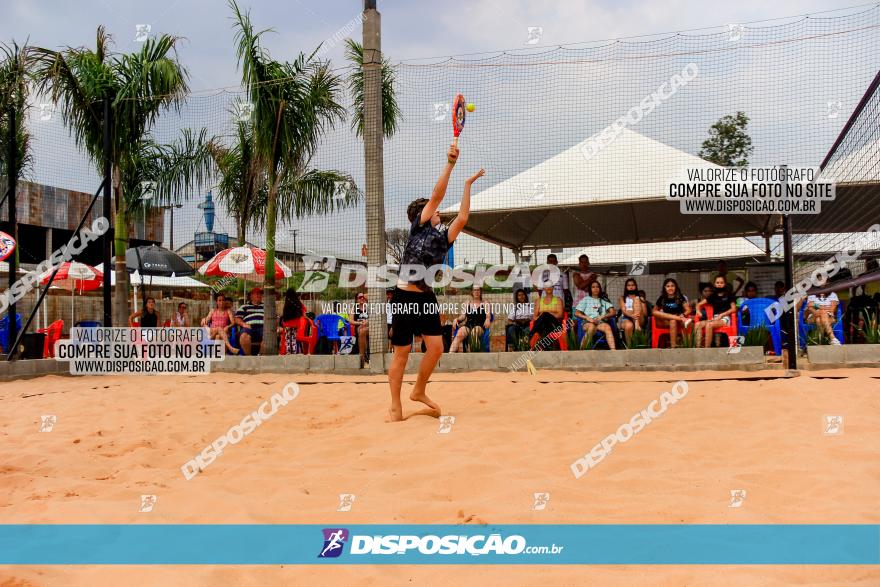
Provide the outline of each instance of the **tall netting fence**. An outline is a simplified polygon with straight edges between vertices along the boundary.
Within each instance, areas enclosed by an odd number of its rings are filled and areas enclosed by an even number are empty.
[[[616,303],[630,277],[653,303],[667,277],[674,276],[688,298],[697,298],[723,258],[732,274],[756,283],[760,296],[773,295],[774,282],[782,278],[781,214],[681,212],[683,204],[669,198],[670,188],[686,169],[706,166],[819,168],[880,69],[880,5],[828,16],[796,18],[770,25],[728,25],[711,30],[554,47],[538,47],[481,55],[400,61],[391,55],[400,117],[396,132],[384,141],[384,217],[388,263],[398,263],[410,225],[405,212],[411,200],[430,196],[452,141],[452,102],[459,92],[473,106],[459,140],[461,153],[439,211],[447,225],[458,214],[465,180],[483,167],[487,174],[474,183],[468,226],[455,243],[446,262],[472,272],[485,265],[543,264],[553,255],[564,269],[596,272],[609,298]],[[279,211],[273,239],[277,259],[290,269],[278,283],[279,290],[298,289],[314,313],[329,313],[333,301],[353,302],[356,289],[340,286],[342,265],[367,265],[363,138],[353,129],[353,98],[346,89],[350,66],[334,62],[332,73],[342,80],[337,98],[348,114],[324,130],[313,156],[296,173],[334,171],[351,179],[361,195],[353,204],[344,185],[318,213],[304,214],[290,203],[324,196],[300,192]],[[31,269],[68,240],[102,179],[101,166],[77,146],[55,104],[33,95],[28,121],[32,154],[19,186],[19,260]],[[155,243],[174,250],[197,269],[223,251],[242,244],[266,249],[269,239],[264,203],[248,204],[228,190],[227,173],[215,159],[210,175],[166,197],[153,197],[147,184],[129,214],[129,246]],[[863,187],[857,194],[838,189],[838,199],[818,213],[795,216],[795,253],[806,265],[835,254],[842,235],[862,232],[878,220],[878,93],[874,91],[829,162],[841,179]],[[147,134],[157,145],[173,145],[188,133],[210,142],[216,153],[239,152],[252,108],[243,90],[195,92],[160,115]],[[189,300],[192,315],[206,316],[214,292],[225,291],[240,304],[254,277],[218,279],[195,274],[193,283],[156,285],[147,278],[137,285],[158,298],[164,315],[171,316],[181,298]],[[77,294],[75,320],[101,318],[101,300],[98,294]],[[51,296],[42,324],[68,316],[74,306],[69,292]],[[492,302],[510,302],[512,287],[485,288]],[[95,265],[101,262],[99,243],[88,246],[78,260]],[[469,288],[437,288],[449,300],[465,300]],[[852,272],[863,272],[866,258],[877,253],[877,243],[865,247]],[[318,268],[330,275],[322,287],[304,287]],[[572,274],[569,289],[580,299]]]

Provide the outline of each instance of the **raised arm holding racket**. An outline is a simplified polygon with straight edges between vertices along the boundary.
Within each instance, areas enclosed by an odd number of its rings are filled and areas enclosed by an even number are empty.
[[[391,307],[400,309],[392,312],[391,340],[394,350],[388,373],[391,396],[391,404],[386,421],[399,421],[404,419],[400,396],[403,376],[414,336],[422,336],[425,347],[416,382],[410,396],[411,400],[422,403],[427,407],[408,416],[421,414],[436,417],[441,415],[440,407],[426,395],[426,385],[443,351],[442,328],[436,295],[426,282],[425,273],[426,268],[442,263],[452,243],[464,227],[468,218],[471,184],[485,173],[482,169],[466,181],[459,212],[449,229],[441,225],[439,207],[445,197],[451,172],[459,156],[457,141],[464,123],[466,107],[462,95],[457,95],[453,112],[453,143],[447,151],[447,161],[429,199],[419,198],[410,203],[407,209],[407,215],[410,226],[408,241],[401,259],[398,282],[391,299]]]

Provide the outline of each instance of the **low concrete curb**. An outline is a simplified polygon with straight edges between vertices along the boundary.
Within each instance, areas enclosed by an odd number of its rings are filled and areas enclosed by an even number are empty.
[[[435,372],[502,371],[526,371],[526,360],[531,360],[536,369],[617,371],[626,370],[648,371],[745,370],[779,369],[778,365],[766,365],[760,348],[746,347],[737,353],[730,353],[725,349],[643,349],[608,351],[545,351],[533,353],[445,353],[441,357]],[[328,373],[350,375],[374,373],[390,366],[393,355],[387,354],[371,361],[371,369],[360,369],[359,356],[307,355],[263,356],[253,357],[229,356],[211,366],[212,372],[251,373]],[[811,347],[810,362],[814,368],[845,366],[876,366],[880,360],[880,345],[860,345],[848,347]],[[49,359],[0,362],[0,380],[28,378],[51,374],[69,375],[69,363]],[[406,373],[416,373],[423,355],[412,352],[408,358]],[[815,357],[816,353],[836,353]]]
[[[807,353],[810,370],[853,367],[880,367],[880,345],[870,345],[866,344],[848,345],[844,344],[839,346],[826,345],[808,346]]]

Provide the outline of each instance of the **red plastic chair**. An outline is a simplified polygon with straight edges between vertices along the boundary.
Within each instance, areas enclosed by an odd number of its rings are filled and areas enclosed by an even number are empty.
[[[652,344],[652,348],[659,348],[660,337],[665,334],[671,337],[671,333],[670,329],[666,328],[662,328],[658,326],[656,321],[656,317],[652,315],[651,320]]]
[[[283,328],[295,328],[297,332],[296,339],[300,344],[301,353],[307,355],[313,353],[318,341],[318,330],[313,321],[304,316],[296,319],[281,323]],[[282,330],[282,336],[279,354],[286,354],[286,332]]]
[[[550,340],[557,341],[561,350],[568,351],[567,336],[569,324],[569,316],[567,312],[564,312],[562,322],[562,330],[553,332],[548,336]],[[539,334],[537,333],[531,337],[529,344],[530,348],[534,348],[537,343],[541,338]],[[534,320],[532,320],[529,325],[530,331],[534,326]]]
[[[730,341],[731,340],[738,335],[738,327],[736,315],[731,316],[730,324],[726,326],[714,329],[712,334],[719,333],[725,333]],[[713,320],[714,314],[714,309],[708,304],[704,306],[706,311],[707,321]],[[695,318],[699,319],[699,312]]]
[[[54,343],[61,338],[64,323],[63,320],[56,320],[44,329],[38,329],[36,332],[45,334],[43,357],[54,358]]]
[[[652,348],[660,348],[659,345],[660,337],[665,334],[670,337],[671,342],[671,330],[668,328],[664,328],[657,326],[656,317],[651,315]],[[685,329],[679,329],[678,332],[683,333],[691,332],[695,326],[695,322],[693,322]]]

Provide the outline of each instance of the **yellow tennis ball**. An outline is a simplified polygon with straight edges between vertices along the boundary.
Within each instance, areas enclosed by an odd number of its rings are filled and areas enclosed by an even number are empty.
[[[470,112],[474,112],[475,108],[475,104],[473,103],[468,103],[466,107],[467,111]]]

